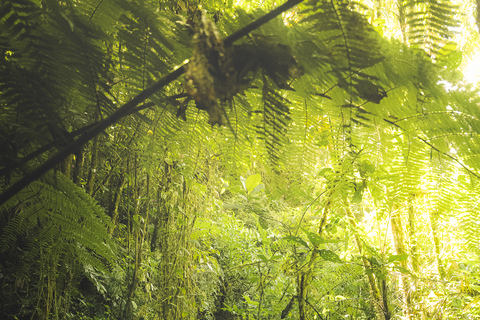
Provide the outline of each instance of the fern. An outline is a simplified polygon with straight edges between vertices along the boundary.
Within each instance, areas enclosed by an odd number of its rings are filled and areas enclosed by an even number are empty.
[[[380,62],[383,58],[380,53],[376,34],[371,26],[362,15],[354,10],[362,6],[358,3],[347,1],[310,1],[304,13],[309,15],[303,21],[311,30],[319,33],[322,40],[326,45],[326,56],[331,67],[331,71],[337,78],[337,85],[351,95],[350,104],[363,100],[378,103],[383,97],[379,91],[383,89],[374,82],[379,79],[372,75],[367,74],[364,70],[369,68]]]
[[[102,31],[86,24],[74,11],[54,1],[47,1],[41,6],[38,2],[22,1],[3,1],[0,7],[6,18],[0,21],[0,36],[7,41],[1,41],[2,63],[0,70],[0,86],[2,93],[2,128],[2,136],[11,136],[10,143],[12,147],[7,164],[15,162],[32,151],[32,146],[45,145],[53,141],[52,145],[59,146],[67,141],[68,132],[83,126],[92,120],[94,114],[112,109],[112,103],[107,97],[109,76],[105,73],[102,43],[106,36]]]
[[[263,126],[259,132],[260,136],[264,139],[267,152],[274,163],[279,161],[279,155],[282,151],[281,147],[284,145],[284,141],[286,130],[290,121],[288,102],[286,99],[272,89],[268,84],[264,84],[263,101],[263,120],[262,122]]]
[[[470,194],[462,200],[463,204],[461,208],[459,208],[459,213],[457,217],[461,234],[461,239],[469,253],[473,253],[478,256],[480,253],[480,227],[478,222],[480,214],[479,215],[478,201],[472,201],[472,199],[476,198],[478,193],[474,192],[473,194]]]
[[[0,250],[4,252],[16,248],[18,239],[25,239],[23,251],[23,263],[27,265],[37,259],[43,250],[53,250],[68,255],[73,254],[84,267],[88,265],[103,270],[108,269],[115,261],[114,245],[107,232],[107,228],[111,223],[101,207],[80,188],[67,179],[60,173],[46,175],[44,182],[37,181],[2,206],[2,213],[14,212],[3,229],[0,241]]]
[[[440,0],[416,1],[407,0],[400,3],[400,21],[403,28],[407,43],[423,50],[428,54],[434,57],[438,56],[444,46],[452,37],[454,28],[458,27],[458,22],[455,17],[457,7],[453,5],[451,1]]]

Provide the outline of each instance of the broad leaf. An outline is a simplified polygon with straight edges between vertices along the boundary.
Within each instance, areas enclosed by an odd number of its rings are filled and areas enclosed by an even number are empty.
[[[248,194],[252,193],[252,192],[256,187],[260,185],[261,181],[261,175],[259,174],[255,174],[250,176],[246,179],[245,186],[246,190]]]
[[[320,249],[322,250],[319,250],[321,258],[328,261],[339,263],[344,263],[337,254],[332,251],[324,249]]]

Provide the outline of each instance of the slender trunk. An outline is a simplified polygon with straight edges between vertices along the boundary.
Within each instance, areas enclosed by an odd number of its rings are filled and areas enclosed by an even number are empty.
[[[55,257],[52,262],[51,266],[48,267],[47,280],[47,295],[45,307],[46,310],[45,315],[45,319],[49,319],[51,314],[52,314],[52,309],[54,305],[54,299],[56,284],[56,261]]]
[[[304,320],[306,319],[306,315],[305,304],[307,292],[307,275],[303,273],[297,275],[296,283],[297,287],[296,292],[297,290],[297,297],[299,312],[299,320]]]
[[[375,278],[372,272],[366,272],[367,278],[368,279],[370,295],[374,305],[376,317],[377,320],[389,320],[391,317],[390,312],[388,308],[388,303],[386,293],[386,283],[383,289],[383,300],[376,283]],[[365,270],[369,270],[371,267],[369,262],[364,255],[362,243],[360,238],[356,232],[354,236],[357,247],[362,258],[362,262]],[[357,226],[356,219],[348,204],[346,208],[347,215],[352,226],[355,230]]]
[[[112,224],[109,231],[110,235],[114,233],[113,232],[116,226],[119,212],[119,205],[121,201],[124,187],[126,183],[126,178],[125,174],[121,174],[121,176],[119,186],[115,193],[113,210],[112,211],[110,215],[111,216]]]
[[[130,202],[134,201],[135,207],[133,212],[128,211],[127,242],[127,255],[131,255],[132,240],[133,238],[133,269],[131,272],[132,275],[129,283],[127,278],[127,287],[125,295],[125,300],[126,302],[124,312],[122,318],[128,320],[133,318],[133,307],[132,303],[133,299],[133,294],[136,286],[138,267],[139,269],[138,258],[138,246],[137,229],[135,223],[135,217],[138,213],[139,208],[138,203],[139,194],[138,193],[139,187],[137,183],[137,158],[135,154],[133,168],[133,186],[129,185],[128,193]],[[127,267],[127,277],[130,273],[131,263],[129,263]],[[129,166],[129,162],[127,159],[127,169]]]
[[[156,210],[154,210],[155,216],[154,215],[152,219],[153,221],[152,222],[154,226],[152,235],[150,241],[150,249],[151,253],[156,251],[159,239],[159,233],[161,232],[160,227],[161,229],[161,220],[159,216],[162,208],[161,205],[162,201],[161,194],[161,190],[159,187],[157,190],[157,194],[156,198],[155,205]]]
[[[133,319],[133,301],[134,295],[138,282],[139,276],[139,272],[141,261],[141,251],[140,253],[141,244],[139,240],[138,230],[134,232],[134,237],[135,245],[133,273],[130,282],[128,286],[126,298],[126,306],[123,318],[126,319]]]
[[[408,201],[408,228],[410,248],[410,260],[413,272],[417,277],[420,273],[419,261],[418,252],[418,246],[417,223],[418,220],[415,213],[415,194],[412,194]],[[413,277],[411,284],[411,303],[417,305],[418,295],[415,294],[418,286],[418,282],[416,277]],[[423,310],[425,304],[418,304],[420,309]]]
[[[175,221],[171,211],[170,201],[172,201],[171,197],[172,179],[172,166],[165,162],[164,165],[164,174],[163,181],[160,192],[169,196],[165,197],[159,197],[160,200],[158,213],[159,228],[158,233],[158,249],[161,255],[161,262],[159,266],[160,271],[159,273],[161,278],[160,282],[162,287],[158,288],[160,293],[157,299],[160,301],[159,312],[160,319],[175,319],[175,313],[173,309],[175,297],[175,290],[176,284],[175,269],[176,258],[175,245],[177,245],[175,236],[176,234],[170,231],[174,228]]]
[[[438,221],[438,212],[430,212],[430,225],[432,233],[432,236],[434,243],[436,260],[437,262],[438,273],[440,277],[440,279],[445,279],[446,275],[445,269],[442,261],[440,255],[441,257],[441,243],[439,238]]]
[[[135,216],[142,218],[135,219],[133,228],[134,246],[134,266],[132,278],[127,293],[127,304],[124,316],[125,319],[133,319],[132,303],[134,300],[135,292],[138,286],[141,271],[140,268],[143,258],[143,246],[147,232],[148,221],[149,217],[150,203],[149,197],[150,191],[150,177],[147,173],[145,189],[137,185],[137,179],[136,181],[136,190],[145,190],[145,193],[136,193],[135,203],[136,201],[135,212]]]
[[[404,234],[403,232],[401,218],[399,210],[395,210],[395,204],[394,207],[394,211],[390,219],[393,241],[398,255],[404,255],[408,253],[405,247]],[[400,274],[400,288],[403,298],[403,303],[402,308],[405,319],[412,319],[411,297],[410,294],[411,288],[409,280],[405,274]],[[400,261],[400,266],[405,269],[409,269],[406,261]]]
[[[415,195],[411,195],[413,196],[409,199],[408,208],[409,231],[410,249],[410,255],[412,268],[416,275],[419,271],[418,254],[418,246],[416,230],[416,220],[414,208],[414,199]]]

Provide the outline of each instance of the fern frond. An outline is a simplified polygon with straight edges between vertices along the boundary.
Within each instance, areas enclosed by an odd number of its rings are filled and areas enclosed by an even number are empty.
[[[282,150],[285,143],[285,136],[286,130],[291,119],[288,105],[289,101],[273,89],[269,84],[265,83],[263,93],[263,121],[261,130],[258,131],[259,136],[264,139],[266,149],[272,161],[274,162],[278,161],[283,150]],[[264,81],[268,81],[265,78]]]
[[[115,263],[114,245],[108,234],[107,228],[111,223],[101,207],[79,187],[59,173],[46,176],[44,182],[37,181],[2,206],[2,212],[13,212],[13,216],[4,227],[0,241],[0,251],[7,251],[14,247],[20,239],[25,239],[24,248],[23,263],[28,263],[35,260],[40,253],[42,248],[46,250],[60,245],[61,250],[74,253],[80,263],[84,265],[90,265],[96,268],[104,269]]]
[[[403,14],[399,17],[406,26],[405,34],[407,38],[406,41],[409,44],[424,50],[429,55],[434,57],[438,56],[441,50],[444,46],[452,37],[454,33],[454,29],[458,26],[458,22],[455,17],[458,7],[454,5],[448,0],[429,0],[417,1],[407,0],[400,3]]]
[[[478,201],[471,201],[479,197],[477,192],[473,192],[470,194],[466,195],[463,202],[458,214],[459,228],[463,236],[462,238],[468,250],[478,255],[480,254],[480,226],[478,222],[480,217],[479,205]]]
[[[304,13],[309,15],[302,22],[313,31],[319,34],[326,47],[326,54],[333,74],[337,77],[337,85],[351,95],[351,103],[364,100],[377,103],[385,96],[383,88],[376,84],[378,78],[364,71],[382,61],[383,57],[380,52],[376,33],[364,17],[356,11],[363,7],[359,3],[348,1],[332,1],[310,1]]]

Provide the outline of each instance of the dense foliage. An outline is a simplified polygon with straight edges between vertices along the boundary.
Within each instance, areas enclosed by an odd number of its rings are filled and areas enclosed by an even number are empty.
[[[461,71],[478,40],[471,2],[458,6],[448,0],[408,1],[290,0],[280,6],[275,1],[97,0],[2,0],[0,10],[0,318],[5,319],[387,319],[472,319],[480,317],[480,209],[478,205],[480,169],[480,115],[478,90],[463,79]]]

